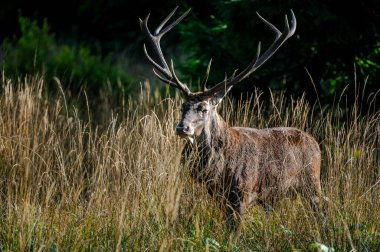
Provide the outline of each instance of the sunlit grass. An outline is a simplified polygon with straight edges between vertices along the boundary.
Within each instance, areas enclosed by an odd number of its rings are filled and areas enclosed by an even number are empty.
[[[180,97],[161,98],[158,92],[151,93],[148,87],[143,87],[140,98],[114,109],[120,113],[113,113],[107,104],[98,104],[108,109],[95,109],[106,114],[97,116],[103,120],[92,120],[94,108],[73,106],[73,100],[65,98],[65,90],[58,96],[48,98],[43,89],[43,78],[30,78],[20,81],[13,81],[3,78],[0,95],[0,250],[26,251],[51,250],[56,251],[95,250],[162,251],[173,250],[217,250],[290,251],[295,248],[306,252],[314,242],[319,242],[340,251],[375,251],[380,249],[380,142],[380,114],[377,110],[361,116],[356,105],[347,109],[346,113],[337,108],[317,110],[307,104],[306,99],[293,100],[281,94],[272,94],[271,99],[265,101],[258,90],[250,99],[243,101],[225,100],[220,112],[231,125],[256,127],[293,126],[307,131],[318,139],[323,154],[322,183],[324,195],[330,199],[326,206],[327,217],[321,221],[316,219],[307,203],[301,198],[281,201],[273,211],[267,214],[261,207],[254,207],[244,226],[243,234],[236,244],[230,244],[225,219],[217,202],[209,196],[203,187],[193,182],[188,175],[186,167],[180,166],[181,150],[185,141],[176,137],[173,129],[179,118]]]

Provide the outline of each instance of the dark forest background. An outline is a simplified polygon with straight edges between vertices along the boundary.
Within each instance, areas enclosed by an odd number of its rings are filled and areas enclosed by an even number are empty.
[[[281,1],[245,0],[180,1],[124,0],[74,1],[1,1],[0,8],[1,67],[7,77],[17,78],[38,73],[45,75],[49,88],[55,76],[59,78],[64,88],[75,94],[84,90],[95,97],[103,93],[116,93],[121,91],[132,96],[140,90],[140,83],[146,79],[153,80],[151,68],[143,53],[142,46],[144,39],[141,33],[138,20],[151,13],[150,26],[152,31],[177,4],[179,15],[191,7],[191,13],[181,24],[164,38],[162,42],[167,58],[173,58],[181,79],[196,88],[203,76],[210,58],[213,62],[209,83],[217,82],[224,78],[225,73],[231,75],[236,68],[243,69],[255,56],[258,41],[262,41],[262,52],[272,43],[273,34],[256,16],[256,11],[279,28],[283,28],[285,14],[290,14],[290,8],[295,12],[298,24],[295,36],[289,39],[271,59],[249,78],[233,89],[232,95],[238,96],[257,87],[263,90],[285,90],[288,94],[299,96],[305,93],[311,103],[318,101],[325,105],[331,104],[344,93],[349,104],[356,97],[363,97],[362,108],[367,108],[380,89],[380,2],[373,0],[368,1],[288,0]],[[164,88],[161,84],[154,82],[155,87]],[[380,105],[378,98],[374,104]]]

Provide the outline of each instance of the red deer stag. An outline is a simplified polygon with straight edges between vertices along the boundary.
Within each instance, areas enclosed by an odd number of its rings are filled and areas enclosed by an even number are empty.
[[[176,128],[177,134],[181,137],[186,137],[192,140],[183,151],[183,158],[185,162],[192,158],[191,169],[192,176],[198,181],[204,183],[211,194],[219,197],[226,208],[228,218],[232,217],[232,227],[240,229],[240,219],[252,205],[259,203],[265,206],[270,205],[277,199],[284,197],[287,192],[294,191],[299,193],[309,199],[314,207],[319,207],[321,194],[320,175],[321,156],[319,146],[313,137],[299,129],[286,127],[261,129],[237,127],[229,127],[217,112],[217,106],[232,87],[247,77],[270,58],[296,30],[296,19],[292,10],[290,23],[285,15],[285,27],[282,32],[258,14],[258,16],[276,35],[274,41],[260,57],[260,44],[259,42],[257,55],[247,68],[207,88],[205,80],[202,84],[202,91],[196,92],[191,92],[186,84],[182,83],[175,74],[173,62],[169,65],[165,59],[160,46],[160,39],[175,26],[188,14],[190,9],[169,25],[165,25],[175,12],[176,7],[162,22],[152,35],[148,27],[149,14],[144,20],[140,20],[141,29],[147,38],[156,58],[156,62],[148,53],[144,43],[144,49],[145,55],[153,66],[155,75],[164,82],[181,90],[184,100],[182,107],[182,117]],[[209,72],[210,64],[207,71],[206,80]]]

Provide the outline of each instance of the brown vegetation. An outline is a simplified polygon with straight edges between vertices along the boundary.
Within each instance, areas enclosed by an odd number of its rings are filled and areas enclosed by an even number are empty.
[[[353,106],[343,113],[342,109],[327,109],[317,112],[306,103],[304,99],[294,100],[286,98],[281,94],[274,94],[271,100],[264,102],[258,91],[250,101],[225,101],[221,109],[222,116],[232,125],[249,126],[264,128],[281,125],[300,128],[315,135],[320,143],[322,154],[322,191],[331,200],[327,207],[328,218],[324,226],[319,226],[302,197],[290,202],[284,199],[275,210],[267,215],[259,208],[252,208],[240,241],[236,244],[228,243],[228,233],[216,201],[206,193],[203,187],[189,179],[188,168],[180,166],[181,150],[184,143],[174,135],[174,127],[179,118],[179,99],[175,97],[162,99],[158,94],[142,93],[139,101],[126,103],[117,116],[108,111],[102,118],[107,118],[95,124],[77,115],[88,113],[90,118],[93,109],[73,106],[73,99],[64,100],[64,92],[58,97],[48,97],[43,90],[43,79],[31,78],[16,82],[2,78],[0,98],[0,246],[2,250],[24,251],[51,250],[73,251],[78,250],[159,250],[203,250],[210,249],[225,250],[229,249],[277,251],[296,249],[307,250],[312,242],[318,241],[343,252],[354,248],[360,251],[373,251],[379,248],[380,241],[379,226],[380,212],[379,163],[380,115],[378,111],[361,116]]]

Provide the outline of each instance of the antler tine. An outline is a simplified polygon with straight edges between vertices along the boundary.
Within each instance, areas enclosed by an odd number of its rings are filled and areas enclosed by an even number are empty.
[[[179,89],[183,91],[185,94],[190,95],[191,93],[188,87],[179,80],[176,74],[174,68],[174,64],[172,59],[171,61],[171,66],[170,64],[171,68],[170,67],[171,71],[171,72],[176,84],[177,84]]]
[[[156,76],[159,79],[163,82],[175,87],[178,88],[178,87],[176,83],[162,76],[158,73],[157,73],[155,69],[153,67],[153,72]]]
[[[144,34],[147,38],[152,46],[153,51],[159,62],[158,63],[151,57],[147,51],[145,43],[144,46],[144,53],[145,55],[153,66],[154,74],[162,81],[170,85],[180,89],[186,95],[192,95],[188,87],[178,79],[174,71],[173,63],[171,63],[171,68],[169,67],[167,62],[164,56],[160,45],[160,41],[163,36],[175,26],[184,18],[187,16],[191,9],[188,10],[178,18],[174,21],[165,27],[164,27],[177,10],[178,6],[173,9],[173,10],[160,24],[155,31],[153,35],[148,28],[149,13],[144,20],[139,19],[141,28]]]
[[[140,26],[143,31],[144,35],[149,39],[150,44],[151,44],[156,55],[162,66],[160,66],[160,71],[161,69],[162,74],[170,76],[171,74],[165,59],[162,53],[162,51],[160,47],[160,42],[161,36],[157,35],[153,35],[150,31],[147,24],[150,16],[150,14],[148,14],[144,20],[140,20]],[[145,54],[148,58],[150,62],[155,66],[153,67],[159,66],[149,55],[146,50],[146,47],[144,43]]]
[[[256,11],[256,15],[269,27],[272,31],[276,33],[276,38],[280,37],[282,33],[272,24],[264,18],[257,12]],[[285,14],[285,19],[288,19],[287,18]],[[286,21],[285,23],[287,23],[287,20]]]
[[[290,9],[291,15],[291,23],[290,27],[287,16],[285,14],[285,26],[283,31],[281,32],[271,23],[265,19],[257,13],[258,16],[276,35],[275,39],[265,52],[260,56],[260,42],[258,45],[257,54],[253,61],[241,72],[235,76],[233,75],[227,79],[223,81],[216,84],[211,88],[202,93],[203,96],[213,96],[216,92],[224,89],[228,89],[249,76],[251,74],[271,57],[282,45],[285,41],[295,33],[297,22],[293,11]]]
[[[161,33],[163,35],[169,31],[187,16],[191,10],[191,8],[189,9],[177,19],[170,24],[170,25],[165,28],[164,29]],[[175,10],[179,7],[176,7],[173,12],[174,15]]]
[[[211,58],[208,64],[206,71],[205,76],[203,80],[201,85],[202,89],[202,92],[205,92],[207,89],[207,83],[211,67],[212,62],[212,58]]]
[[[258,58],[254,68],[249,72],[251,73],[254,71],[271,57],[281,46],[286,40],[294,34],[296,27],[296,21],[295,16],[292,10],[291,9],[292,19],[292,26],[290,29],[287,17],[287,15],[285,15],[285,24],[284,31],[279,34],[275,31],[278,29],[274,30],[273,30],[276,34],[276,38],[274,42],[271,45],[264,53],[261,57]],[[264,19],[262,19],[266,21],[265,23],[270,27],[274,27],[273,25]]]
[[[144,53],[147,58],[154,67],[155,68],[164,75],[170,75],[171,73],[166,71],[168,70],[162,67],[151,58],[147,51],[145,43],[144,43],[143,47],[144,49]]]
[[[156,29],[154,34],[157,35],[161,32],[160,31],[167,22],[174,14],[178,8],[178,6],[176,6],[173,10],[161,23]]]

